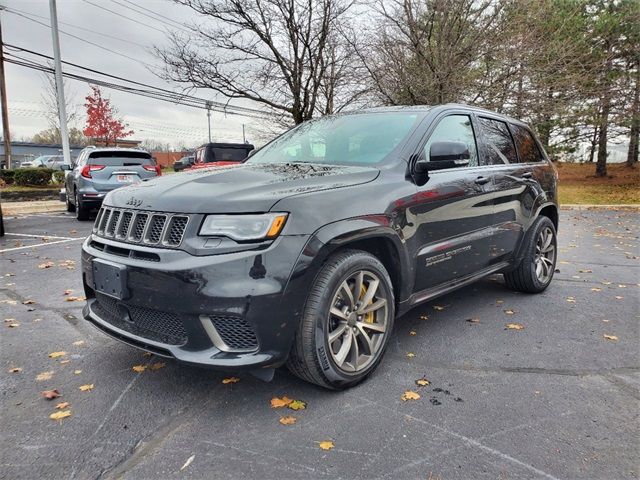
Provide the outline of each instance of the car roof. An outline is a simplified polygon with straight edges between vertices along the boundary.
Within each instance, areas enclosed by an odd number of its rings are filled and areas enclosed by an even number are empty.
[[[101,152],[110,151],[108,152],[116,151],[126,153],[131,153],[133,152],[138,153],[142,152],[143,153],[149,153],[148,151],[143,149],[137,148],[112,147],[111,147],[85,147],[92,152]]]
[[[247,143],[217,143],[211,142],[213,143],[206,143],[197,148],[207,147],[220,148],[229,148],[248,149],[248,148],[255,149],[254,145]]]

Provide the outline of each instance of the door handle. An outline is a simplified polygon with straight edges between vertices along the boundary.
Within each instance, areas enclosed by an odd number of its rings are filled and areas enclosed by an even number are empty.
[[[475,179],[475,183],[479,185],[483,185],[490,182],[490,178],[488,177],[480,176]]]
[[[520,177],[524,179],[529,179],[533,178],[533,176],[532,172],[524,172]]]

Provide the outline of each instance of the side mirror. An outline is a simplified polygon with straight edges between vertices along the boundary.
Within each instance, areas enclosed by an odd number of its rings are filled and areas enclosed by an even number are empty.
[[[72,165],[64,163],[60,165],[60,169],[64,171],[71,171],[72,169]]]
[[[415,173],[424,173],[435,170],[445,169],[459,167],[468,166],[470,159],[470,153],[466,144],[459,142],[434,142],[430,147],[430,157],[428,162],[422,155],[416,162],[414,169]]]

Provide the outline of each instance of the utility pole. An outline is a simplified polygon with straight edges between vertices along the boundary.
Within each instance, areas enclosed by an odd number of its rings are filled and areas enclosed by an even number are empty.
[[[245,125],[243,122],[242,127],[243,139],[243,143],[247,144],[246,140],[245,133]]]
[[[54,55],[56,93],[58,106],[58,112],[64,161],[65,164],[71,165],[71,160],[68,131],[67,126],[67,119],[64,86],[63,82],[58,28],[56,0],[49,0],[51,23],[52,39]]]
[[[11,142],[9,126],[8,107],[6,87],[4,64],[4,51],[3,53],[4,44],[2,38],[2,34],[1,21],[0,23],[0,95],[1,99],[2,121],[4,144],[4,149],[6,164],[7,168],[11,168]],[[4,7],[0,6],[0,10],[4,9]]]
[[[211,136],[211,102],[207,101],[206,104],[208,123],[208,135],[209,143],[213,142],[212,141]]]

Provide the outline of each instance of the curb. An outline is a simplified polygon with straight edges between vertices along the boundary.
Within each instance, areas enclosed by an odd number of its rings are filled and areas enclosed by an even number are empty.
[[[640,204],[610,204],[606,205],[584,204],[564,204],[560,205],[560,210],[576,210],[580,211],[585,210],[617,210],[636,211],[640,211]]]

